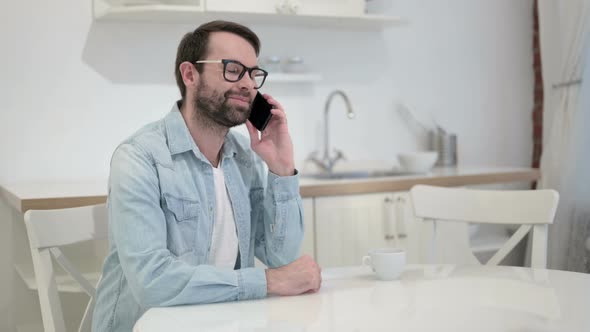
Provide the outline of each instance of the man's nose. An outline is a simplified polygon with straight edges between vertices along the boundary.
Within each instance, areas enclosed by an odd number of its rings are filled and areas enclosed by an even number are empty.
[[[238,82],[239,88],[242,89],[252,90],[256,87],[256,83],[254,79],[250,76],[248,72],[246,72],[243,76]]]

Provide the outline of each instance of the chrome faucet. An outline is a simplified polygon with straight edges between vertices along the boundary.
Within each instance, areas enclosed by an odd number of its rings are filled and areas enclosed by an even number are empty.
[[[355,113],[353,112],[351,104],[346,94],[341,90],[335,90],[329,94],[324,107],[324,142],[323,155],[321,159],[317,159],[317,151],[312,152],[308,158],[308,160],[320,167],[324,172],[331,173],[336,162],[345,158],[342,152],[335,149],[335,154],[332,158],[330,155],[329,134],[329,123],[328,118],[330,106],[332,101],[335,96],[341,96],[345,103],[347,115],[348,119],[353,119],[355,117]]]

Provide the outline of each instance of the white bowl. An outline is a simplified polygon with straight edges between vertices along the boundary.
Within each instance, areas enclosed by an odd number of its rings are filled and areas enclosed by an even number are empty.
[[[398,158],[401,168],[405,171],[415,173],[425,173],[430,171],[436,163],[438,155],[437,151],[424,151],[422,152],[416,152],[402,153],[398,154]]]

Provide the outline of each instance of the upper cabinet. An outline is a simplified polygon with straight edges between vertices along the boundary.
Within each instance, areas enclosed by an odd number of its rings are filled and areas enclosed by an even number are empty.
[[[372,15],[365,14],[365,0],[93,0],[95,19],[103,21],[128,21],[192,23],[200,23],[217,19],[231,20],[245,24],[273,24],[284,25],[324,27],[379,28],[387,26],[402,24],[403,20],[395,16]]]
[[[353,17],[362,16],[364,13],[364,4],[365,0],[206,0],[206,11],[233,12],[254,13],[293,15],[310,15],[315,16],[319,15],[328,16],[337,16],[341,17],[348,16]]]

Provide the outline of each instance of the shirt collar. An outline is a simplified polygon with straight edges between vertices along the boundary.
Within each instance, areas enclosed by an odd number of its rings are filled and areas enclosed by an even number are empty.
[[[170,111],[166,116],[164,120],[165,123],[168,146],[172,155],[179,154],[188,151],[193,150],[196,156],[203,160],[208,162],[205,156],[203,155],[194,141],[182,116],[180,110],[181,101],[176,101]],[[234,142],[233,135],[230,131],[226,137],[222,149],[222,156],[230,158],[235,156],[237,152],[236,143]]]
[[[166,134],[169,148],[172,155],[181,153],[198,148],[196,145],[180,112],[179,106],[182,102],[178,101],[173,106],[170,112],[166,116],[164,120],[166,129]]]

